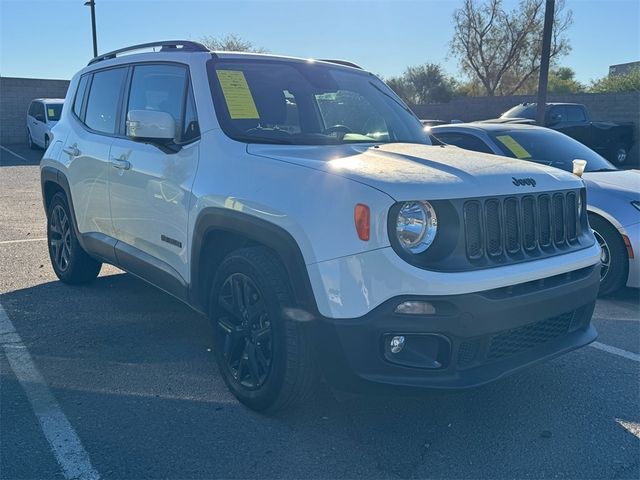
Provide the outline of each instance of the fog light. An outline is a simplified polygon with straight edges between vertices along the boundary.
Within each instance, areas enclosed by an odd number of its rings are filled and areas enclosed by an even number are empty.
[[[398,305],[395,310],[395,313],[417,315],[432,315],[436,314],[436,310],[434,306],[428,302],[416,301],[407,301]]]
[[[403,336],[393,336],[390,341],[390,349],[391,353],[396,354],[401,352],[405,345],[405,337]]]

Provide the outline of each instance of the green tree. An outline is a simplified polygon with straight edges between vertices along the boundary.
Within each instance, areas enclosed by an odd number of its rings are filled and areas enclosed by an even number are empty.
[[[544,20],[544,8],[545,0],[520,0],[518,7],[511,11],[504,10],[502,0],[464,0],[463,6],[454,12],[454,36],[450,44],[450,53],[459,59],[461,68],[471,79],[476,80],[483,85],[486,95],[508,95],[520,92],[523,87],[530,88],[527,84],[534,81],[540,67],[542,35]],[[564,33],[572,22],[572,11],[564,12],[564,0],[556,0],[551,50],[551,62],[570,51],[570,44]]]
[[[588,90],[593,93],[620,92],[640,92],[640,68],[635,68],[628,72],[629,73],[614,75],[608,75],[592,82]]]
[[[445,73],[440,65],[431,63],[427,63],[423,65],[408,67],[400,77],[394,77],[386,80],[386,83],[409,105],[414,105],[432,103],[444,103],[450,101],[457,87],[457,83]]]
[[[264,53],[268,51],[262,47],[258,47],[251,42],[240,37],[239,35],[231,33],[220,37],[210,36],[205,36],[200,39],[201,43],[211,50],[218,51],[232,51],[241,52]]]
[[[548,93],[579,93],[585,91],[585,85],[584,85],[575,79],[575,74],[574,70],[568,67],[560,67],[550,71],[548,79]]]

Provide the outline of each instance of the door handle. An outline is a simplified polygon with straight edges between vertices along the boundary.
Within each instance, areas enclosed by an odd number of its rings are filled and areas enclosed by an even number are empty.
[[[125,170],[129,170],[131,167],[131,163],[127,160],[115,158],[112,158],[111,161],[113,167],[118,169]]]
[[[77,157],[81,155],[81,153],[76,144],[72,145],[63,149],[63,152],[73,157]]]

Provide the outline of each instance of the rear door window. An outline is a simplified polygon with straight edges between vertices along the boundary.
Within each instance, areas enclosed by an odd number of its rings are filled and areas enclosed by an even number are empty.
[[[563,123],[567,122],[567,112],[565,106],[553,106],[549,111],[549,119],[555,123]]]
[[[122,89],[127,72],[127,68],[115,68],[94,73],[86,108],[85,118],[84,122],[91,129],[101,133],[110,134],[116,133],[118,109]]]
[[[569,105],[565,107],[567,111],[567,120],[570,122],[582,122],[586,121],[585,113],[583,108],[577,105]]]

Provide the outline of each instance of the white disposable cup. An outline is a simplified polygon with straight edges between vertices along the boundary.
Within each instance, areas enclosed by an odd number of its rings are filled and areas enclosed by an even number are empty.
[[[580,177],[583,175],[585,168],[587,164],[587,161],[578,159],[574,159],[572,163],[573,163],[573,174],[574,174]]]

